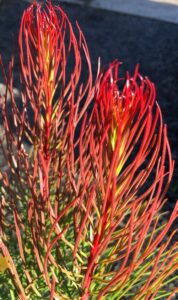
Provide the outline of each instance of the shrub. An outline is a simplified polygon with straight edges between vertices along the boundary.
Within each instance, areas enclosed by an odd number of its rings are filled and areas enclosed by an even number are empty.
[[[166,193],[170,183],[174,168],[167,133],[167,127],[163,123],[160,107],[156,101],[155,88],[150,79],[141,77],[137,66],[134,75],[127,73],[125,79],[120,78],[119,73],[120,63],[116,61],[105,71],[99,70],[96,80],[92,80],[92,67],[86,42],[78,23],[75,31],[63,10],[48,1],[45,5],[34,3],[23,13],[19,34],[21,99],[16,101],[13,91],[13,72],[14,58],[11,59],[7,74],[1,61],[1,67],[6,87],[5,95],[1,96],[0,103],[4,129],[1,140],[1,149],[8,168],[1,170],[0,233],[1,296],[10,299],[133,299],[137,300],[160,299],[170,299],[176,294],[176,288],[168,290],[170,283],[175,281],[178,267],[178,245],[175,241],[176,230],[171,228],[178,215],[178,203],[165,223],[162,208],[166,201]],[[6,101],[9,92],[10,102]],[[86,80],[81,79],[84,72]]]

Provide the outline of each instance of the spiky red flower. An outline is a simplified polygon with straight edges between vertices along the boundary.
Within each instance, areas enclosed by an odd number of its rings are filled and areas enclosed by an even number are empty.
[[[32,282],[39,276],[42,285],[51,289],[51,295],[56,296],[54,280],[50,283],[47,278],[46,261],[51,264],[51,254],[49,255],[50,261],[48,261],[48,253],[51,248],[48,237],[52,225],[65,207],[65,212],[70,206],[71,197],[75,197],[79,186],[76,175],[78,171],[74,158],[79,146],[75,137],[78,133],[81,120],[92,99],[93,92],[91,66],[90,58],[85,39],[77,23],[75,34],[70,22],[62,9],[58,6],[53,6],[49,0],[44,6],[35,2],[23,13],[19,35],[19,42],[21,93],[21,100],[16,101],[13,91],[13,58],[9,65],[8,77],[1,63],[4,79],[7,89],[6,94],[1,97],[1,109],[4,127],[4,134],[1,141],[1,147],[8,167],[8,172],[2,172],[3,198],[1,205],[1,233],[10,238],[6,224],[7,214],[11,216],[9,222],[12,231],[16,232],[16,238],[13,244],[18,243],[19,250],[18,261],[25,271],[19,274],[14,272],[15,264],[11,270],[14,283],[17,288],[18,296],[22,299],[26,299],[26,294],[34,293],[38,296],[43,297]],[[57,224],[54,229],[57,236],[61,236],[61,227]],[[31,274],[31,263],[27,256],[35,259],[34,269]],[[29,286],[30,291],[25,291],[25,287],[21,286],[20,280],[25,281],[25,286]],[[85,80],[81,79],[82,68],[85,68]],[[1,243],[1,247],[6,254],[5,244]],[[10,105],[6,99],[10,93]],[[19,269],[19,264],[15,267]]]
[[[167,243],[160,245],[178,214],[178,205],[176,205],[169,221],[161,231],[158,226],[158,221],[161,216],[160,210],[165,202],[165,195],[171,179],[174,165],[167,136],[167,130],[163,123],[160,109],[155,99],[155,87],[148,79],[140,76],[137,68],[133,77],[127,73],[125,84],[118,76],[119,63],[113,63],[102,79],[96,97],[92,120],[90,155],[92,156],[92,167],[97,193],[95,204],[97,211],[92,211],[90,217],[94,222],[92,246],[84,279],[83,287],[86,293],[82,299],[87,299],[92,285],[98,281],[100,282],[97,299],[102,299],[109,294],[112,300],[116,294],[118,300],[126,294],[126,290],[132,289],[132,277],[141,269],[148,272],[147,280],[140,283],[135,291],[133,299],[153,299],[156,294],[153,283],[157,276],[164,277],[155,261],[162,256],[166,247],[170,242],[175,232],[171,236]],[[177,255],[177,243],[168,253],[175,252],[172,259],[176,267]],[[162,273],[167,272],[167,268],[171,271],[167,265]],[[164,283],[160,280],[159,287]],[[166,259],[162,265],[166,266]],[[97,293],[96,286],[93,292]]]

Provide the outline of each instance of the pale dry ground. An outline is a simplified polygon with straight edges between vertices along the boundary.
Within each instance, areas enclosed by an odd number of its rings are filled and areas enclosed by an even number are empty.
[[[7,164],[5,160],[4,161],[4,157],[1,146],[0,149],[0,170],[2,171],[6,171],[7,169]],[[6,86],[2,83],[0,83],[0,95],[4,100],[4,96],[6,92]],[[5,142],[3,126],[1,124],[0,127],[0,141],[1,139],[5,147]],[[14,95],[17,99],[18,98],[20,97],[20,93],[18,89],[16,88],[13,89]],[[8,102],[10,96],[8,92],[7,97]]]
[[[92,7],[118,12],[125,13],[133,15],[147,17],[165,21],[174,23],[178,24],[178,0],[62,0],[62,2],[82,4]]]

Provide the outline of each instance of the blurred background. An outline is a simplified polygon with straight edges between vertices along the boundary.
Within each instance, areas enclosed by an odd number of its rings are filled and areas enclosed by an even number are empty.
[[[155,83],[157,92],[157,99],[161,107],[164,121],[168,126],[168,134],[174,159],[176,160],[175,173],[169,193],[169,207],[173,207],[178,196],[178,0],[66,0],[64,1],[51,1],[61,5],[68,14],[73,26],[77,19],[87,40],[91,56],[94,78],[97,71],[98,57],[100,57],[102,65],[106,68],[115,58],[123,62],[121,74],[124,74],[126,70],[133,72],[136,64],[140,64],[140,73],[144,76],[148,76],[151,81]],[[13,49],[17,50],[17,38],[20,21],[23,11],[29,4],[30,0],[0,0],[0,52],[2,56],[4,64],[6,67]],[[15,61],[14,76],[14,85],[17,96],[20,85],[19,80],[18,57]],[[0,91],[3,92],[4,87],[1,75],[0,80]]]

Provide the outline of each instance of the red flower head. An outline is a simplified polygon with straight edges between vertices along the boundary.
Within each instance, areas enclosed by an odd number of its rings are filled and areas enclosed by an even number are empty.
[[[83,35],[77,23],[78,37],[74,33],[72,26],[63,10],[58,6],[53,6],[49,0],[44,5],[34,2],[24,13],[22,18],[19,36],[19,48],[21,68],[21,79],[23,86],[23,101],[28,103],[32,108],[34,112],[34,122],[39,127],[44,129],[44,135],[42,140],[47,156],[49,156],[49,144],[53,142],[54,138],[53,132],[54,128],[63,122],[68,120],[68,114],[67,109],[72,110],[73,115],[72,126],[76,127],[91,99],[92,79],[91,67],[89,55],[86,43]],[[83,57],[86,58],[85,66],[88,79],[85,85],[82,83],[80,78],[83,58],[80,57],[84,51]],[[78,109],[82,100],[83,109],[79,112]]]
[[[98,299],[103,299],[104,296],[117,294],[119,300],[125,295],[124,284],[128,283],[128,290],[132,288],[132,276],[138,276],[145,264],[145,271],[153,267],[153,271],[148,277],[148,284],[141,283],[133,299],[148,299],[151,294],[153,300],[156,293],[151,283],[157,268],[154,264],[154,260],[149,256],[154,254],[159,259],[160,255],[164,256],[164,246],[159,248],[160,243],[173,222],[177,216],[177,205],[169,221],[161,232],[157,223],[161,215],[160,210],[165,202],[164,198],[172,176],[174,166],[168,141],[166,126],[163,125],[161,111],[155,99],[155,88],[148,78],[142,78],[137,67],[133,78],[127,73],[125,83],[118,75],[119,63],[114,63],[102,77],[96,93],[94,109],[92,117],[91,141],[90,146],[92,158],[92,168],[98,196],[96,200],[97,211],[93,212],[91,217],[95,222],[93,243],[83,286],[87,294],[96,280],[102,280],[103,286],[98,292]],[[160,281],[157,287],[165,281],[160,274]],[[172,272],[167,265],[164,272]],[[174,252],[174,264],[177,258]],[[150,291],[146,290],[150,283]],[[177,244],[173,250],[177,249]],[[156,227],[159,233],[157,235]],[[154,228],[152,233],[151,228]]]

